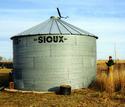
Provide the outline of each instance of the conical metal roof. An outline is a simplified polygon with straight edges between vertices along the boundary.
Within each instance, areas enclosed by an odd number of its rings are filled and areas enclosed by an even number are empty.
[[[46,20],[46,21],[35,26],[25,31],[18,34],[11,38],[11,39],[18,36],[30,36],[35,35],[33,36],[38,35],[42,35],[42,34],[46,35],[50,34],[48,35],[78,35],[91,36],[97,38],[96,36],[88,32],[83,30],[68,23],[60,19],[62,18],[59,17],[51,16],[50,19]]]

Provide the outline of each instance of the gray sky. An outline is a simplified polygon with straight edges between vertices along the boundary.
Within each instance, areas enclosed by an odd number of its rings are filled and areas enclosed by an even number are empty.
[[[27,29],[48,19],[50,16],[57,15],[56,7],[59,7],[61,12],[63,16],[69,16],[69,18],[67,19],[62,19],[72,24],[98,36],[99,38],[97,41],[97,58],[100,59],[105,59],[110,55],[114,56],[114,47],[115,43],[116,45],[117,58],[121,59],[125,59],[125,7],[125,0],[1,0],[0,7],[0,56],[3,56],[7,58],[12,58],[12,44],[10,38],[10,37],[19,33]]]

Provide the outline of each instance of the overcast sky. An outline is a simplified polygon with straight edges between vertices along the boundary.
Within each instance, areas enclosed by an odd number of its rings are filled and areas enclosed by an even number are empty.
[[[7,58],[12,58],[13,54],[12,49],[12,42],[10,39],[10,37],[19,33],[29,28],[46,20],[51,16],[57,16],[56,6],[57,7],[59,7],[61,12],[63,16],[69,16],[69,18],[67,19],[62,19],[74,25],[90,32],[98,36],[99,38],[97,41],[97,58],[100,59],[105,59],[110,55],[114,56],[115,51],[114,50],[116,49],[116,57],[120,59],[125,59],[125,0],[1,0],[0,3],[0,56],[3,56]],[[116,48],[115,47],[114,49],[115,45],[116,43]]]

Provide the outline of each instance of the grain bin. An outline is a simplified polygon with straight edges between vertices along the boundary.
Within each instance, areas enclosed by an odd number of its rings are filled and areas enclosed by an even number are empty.
[[[67,84],[71,85],[73,89],[76,89],[84,87],[88,87],[89,84],[95,79],[96,75],[96,41],[97,37],[94,35],[81,29],[74,26],[64,21],[59,17],[51,16],[48,20],[19,34],[12,37],[11,38],[13,41],[13,58],[15,75],[14,76],[15,87],[18,89],[27,90],[47,91],[56,90],[62,84]]]

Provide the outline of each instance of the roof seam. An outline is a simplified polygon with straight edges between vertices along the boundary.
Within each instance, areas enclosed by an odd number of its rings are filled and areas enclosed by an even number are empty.
[[[54,20],[52,19],[51,18],[52,21],[49,32],[51,35],[51,32]]]
[[[81,34],[79,31],[73,28],[63,21],[61,19],[60,21],[64,23],[70,28],[80,34]]]
[[[40,29],[38,30],[45,29],[45,27],[49,24],[51,20],[50,20],[47,22],[48,23],[43,26],[38,28]]]
[[[77,29],[81,32],[88,35],[95,35],[90,33],[89,32],[79,28],[73,25],[62,20],[64,23],[69,25],[75,28],[76,29]]]
[[[69,32],[70,32],[71,35],[72,33],[72,32],[66,28],[64,24],[62,22],[61,23],[59,19],[58,22]]]
[[[60,33],[61,34],[62,34],[58,24],[57,21],[59,19],[55,20],[56,23],[59,31]]]

